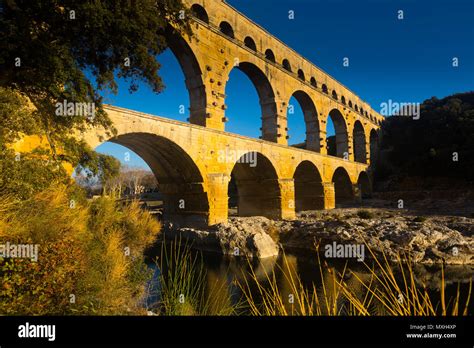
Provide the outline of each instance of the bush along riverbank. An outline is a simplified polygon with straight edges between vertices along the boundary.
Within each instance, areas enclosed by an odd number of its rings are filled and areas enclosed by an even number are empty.
[[[141,302],[150,273],[144,262],[144,250],[154,242],[161,228],[160,224],[135,202],[121,206],[112,199],[105,196],[93,201],[87,201],[78,187],[61,185],[44,191],[25,201],[19,201],[6,197],[0,198],[0,244],[10,253],[0,258],[0,314],[7,315],[88,315],[146,314]]]

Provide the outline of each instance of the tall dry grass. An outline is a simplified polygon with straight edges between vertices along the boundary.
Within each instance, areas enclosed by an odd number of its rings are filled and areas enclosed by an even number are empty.
[[[161,315],[183,315],[187,316],[194,315],[204,316],[215,315],[237,315],[241,307],[239,302],[233,304],[229,291],[229,285],[226,280],[221,278],[205,268],[202,253],[192,251],[191,245],[179,238],[162,242],[160,257],[155,262],[160,271],[159,281],[160,285],[160,297],[158,305],[158,310]]]
[[[330,269],[326,274],[320,267],[320,272],[322,281],[319,288],[314,282],[310,288],[305,286],[294,265],[292,265],[287,255],[283,253],[282,260],[282,265],[276,265],[274,269],[270,272],[265,271],[263,279],[259,279],[251,266],[248,274],[239,284],[245,299],[248,309],[250,315],[261,316],[278,316],[299,315],[310,316],[333,315],[341,315],[341,305],[342,290],[339,283],[340,278],[344,274],[338,275]],[[282,277],[277,276],[282,273]]]
[[[319,253],[317,255],[320,278],[320,284],[313,283],[310,287],[304,285],[294,266],[289,261],[289,257],[283,253],[282,263],[270,272],[266,272],[263,280],[259,279],[251,267],[248,274],[239,284],[248,306],[249,313],[256,316],[319,315],[336,316],[340,315],[357,316],[382,315],[404,316],[469,315],[469,309],[472,287],[472,279],[469,285],[467,297],[463,304],[460,300],[460,283],[455,295],[448,298],[445,291],[446,287],[444,269],[442,269],[439,287],[439,296],[429,292],[426,286],[420,286],[416,279],[413,264],[408,257],[400,256],[396,263],[390,262],[384,254],[380,257],[375,255],[371,249],[366,245],[372,257],[373,262],[363,262],[367,272],[362,272],[349,269],[347,262],[342,271],[338,271],[320,260]],[[282,277],[277,276],[282,273]]]
[[[425,284],[420,285],[415,276],[414,264],[408,255],[399,255],[396,263],[389,261],[385,253],[380,256],[376,255],[366,243],[366,248],[370,251],[372,264],[364,261],[364,265],[370,276],[369,281],[363,279],[354,272],[351,272],[357,282],[363,289],[364,297],[354,291],[342,281],[340,282],[344,295],[359,314],[369,316],[374,305],[381,309],[383,313],[396,316],[424,316],[449,315],[453,316],[468,315],[472,286],[472,278],[469,284],[468,293],[464,304],[460,302],[460,282],[458,285],[456,294],[452,297],[446,297],[446,284],[443,264],[441,267],[441,275],[439,283],[439,296],[430,294]]]

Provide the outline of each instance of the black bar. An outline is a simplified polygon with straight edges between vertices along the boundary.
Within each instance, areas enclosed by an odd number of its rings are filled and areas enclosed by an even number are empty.
[[[349,345],[379,345],[430,346],[447,345],[451,347],[473,347],[474,339],[474,317],[288,317],[166,317],[154,316],[152,317],[0,317],[0,348],[6,348],[21,345],[46,345],[71,344],[104,345],[108,344],[137,346],[149,344],[160,345],[178,344],[207,345],[211,344],[247,346],[253,344],[264,345],[269,344],[273,345],[277,344],[291,347],[302,344]],[[37,325],[55,325],[55,340],[51,342],[46,338],[19,338],[19,326],[27,323]],[[406,334],[455,334],[456,338],[408,338]],[[449,325],[441,329],[436,325]]]

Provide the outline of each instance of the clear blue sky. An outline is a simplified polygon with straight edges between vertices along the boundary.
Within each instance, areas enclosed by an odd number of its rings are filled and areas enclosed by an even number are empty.
[[[474,0],[468,0],[298,0],[227,0],[233,6],[348,87],[379,111],[381,103],[390,100],[401,102],[420,102],[432,96],[442,97],[458,92],[474,90]],[[184,82],[184,76],[179,65],[171,52],[167,51],[157,58],[162,65],[160,73],[167,87],[160,95],[153,94],[147,86],[142,86],[138,92],[129,95],[126,81],[119,81],[119,94],[106,96],[106,103],[184,121],[188,116],[189,98]],[[256,91],[248,78],[235,68],[231,73],[226,90],[228,108],[226,114],[230,120],[227,124],[227,131],[254,137],[260,136],[260,108]],[[295,105],[295,114],[289,116],[290,144],[304,141],[305,130],[302,113],[297,102],[293,100],[291,104]],[[146,166],[143,161],[129,150],[118,145],[107,143],[99,146],[98,151],[111,154],[123,161],[125,152],[131,153],[131,160],[127,165]],[[453,57],[459,58],[459,66],[455,68],[451,65]],[[349,57],[350,67],[343,67],[343,57]],[[295,20],[288,19],[289,10],[295,11]],[[404,20],[397,19],[399,9],[404,11]],[[179,114],[180,104],[185,106],[186,114]],[[333,126],[329,125],[329,134],[333,133]]]

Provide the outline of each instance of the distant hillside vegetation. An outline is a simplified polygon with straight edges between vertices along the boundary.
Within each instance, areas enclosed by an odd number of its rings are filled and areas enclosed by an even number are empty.
[[[449,188],[449,185],[460,186],[467,183],[473,184],[474,178],[474,91],[452,95],[441,99],[434,97],[423,102],[421,109],[420,119],[416,120],[410,117],[402,116],[394,116],[388,117],[382,126],[381,135],[380,154],[375,165],[375,182],[380,186],[384,183],[387,189],[396,189],[397,184],[410,182],[420,185],[419,189],[444,188]],[[402,190],[407,188],[398,187]]]

